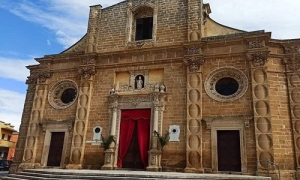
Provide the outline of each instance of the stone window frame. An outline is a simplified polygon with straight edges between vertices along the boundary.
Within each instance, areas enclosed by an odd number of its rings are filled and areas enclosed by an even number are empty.
[[[240,98],[247,92],[249,84],[249,82],[248,78],[245,73],[238,69],[237,68],[228,66],[229,67],[222,67],[215,70],[210,73],[209,74],[206,78],[204,84],[204,88],[208,96],[217,101],[222,102],[229,102],[234,101]],[[239,86],[239,87],[237,91],[231,95],[226,96],[219,94],[216,90],[216,83],[221,79],[227,77],[232,78],[236,80],[238,82]]]
[[[77,99],[79,94],[78,90],[78,86],[74,81],[67,79],[66,80],[62,80],[54,84],[50,89],[48,95],[48,101],[51,106],[56,109],[64,109],[69,107],[75,103]],[[65,90],[69,88],[73,88],[75,89],[77,94],[76,95],[75,99],[72,102],[68,103],[64,103],[61,101],[61,97],[60,97]]]
[[[132,3],[128,3],[127,18],[126,34],[127,34],[126,42],[127,46],[139,46],[147,44],[153,45],[156,41],[157,23],[157,19],[158,9],[156,5],[152,3],[148,2],[145,2],[140,4],[133,7]],[[152,39],[139,40],[137,41],[135,40],[136,30],[136,19],[139,18],[144,18],[146,17],[153,17]]]

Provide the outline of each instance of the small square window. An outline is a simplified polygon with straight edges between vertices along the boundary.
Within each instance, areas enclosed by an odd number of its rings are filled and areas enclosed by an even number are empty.
[[[136,19],[136,35],[135,40],[137,41],[139,40],[152,39],[153,23],[153,17],[145,17],[147,18],[142,18]]]
[[[5,134],[2,134],[2,139],[6,138],[5,137]]]
[[[9,134],[7,140],[8,141],[12,140],[11,139],[11,136]]]

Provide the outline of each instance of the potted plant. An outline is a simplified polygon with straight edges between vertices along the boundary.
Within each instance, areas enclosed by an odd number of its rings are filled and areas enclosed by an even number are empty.
[[[166,134],[162,135],[156,131],[154,131],[154,135],[157,136],[161,149],[162,153],[163,151],[164,146],[168,144],[170,138],[169,133],[168,131]]]
[[[105,139],[101,133],[102,144],[101,144],[104,149],[105,152],[108,148],[109,149],[110,146],[113,141],[116,145],[116,142],[113,135],[110,135],[106,138]]]

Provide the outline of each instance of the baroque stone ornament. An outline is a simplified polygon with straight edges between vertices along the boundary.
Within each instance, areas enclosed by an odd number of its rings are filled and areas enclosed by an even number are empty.
[[[197,47],[190,47],[192,48],[188,48],[187,51],[187,55],[202,54],[202,52],[201,48]]]
[[[254,67],[263,67],[267,61],[268,60],[269,52],[270,51],[262,51],[264,52],[259,51],[261,52],[248,53],[247,55],[247,59],[250,61],[252,61]]]
[[[265,47],[265,41],[263,40],[253,40],[255,41],[250,41],[249,44],[249,48],[260,48]]]
[[[185,60],[184,61],[184,65],[189,67],[189,71],[192,72],[197,72],[199,70],[200,66],[204,64],[205,60],[203,57],[189,57]]]
[[[64,109],[71,106],[76,100],[78,96],[78,88],[77,84],[73,81],[69,80],[63,80],[53,85],[50,89],[48,96],[48,100],[51,106],[56,109]]]
[[[91,58],[87,59],[82,59],[82,65],[88,65],[95,64],[95,59]]]
[[[294,72],[298,70],[299,68],[300,70],[300,56],[296,56],[296,54],[292,54],[294,55],[290,57],[287,57],[283,58],[283,64],[287,65],[287,66],[289,70]]]
[[[222,102],[228,102],[236,100],[242,97],[246,92],[248,88],[248,84],[249,84],[247,76],[241,71],[233,67],[223,67],[213,71],[207,76],[204,84],[205,90],[208,95],[208,96],[217,101]],[[224,95],[219,93],[216,87],[217,83],[222,79],[227,79],[225,78],[232,79],[237,83],[236,90],[236,91],[228,95]]]
[[[300,53],[300,46],[286,46],[285,48],[284,46],[285,54],[296,53]]]
[[[95,67],[93,66],[81,66],[78,70],[79,74],[81,75],[83,79],[88,80],[92,77],[91,76],[95,74],[96,72]]]
[[[48,78],[51,78],[52,75],[53,74],[48,71],[37,71],[39,72],[35,72],[31,74],[31,75],[27,77],[26,84],[33,84],[37,83],[41,84],[45,83]]]

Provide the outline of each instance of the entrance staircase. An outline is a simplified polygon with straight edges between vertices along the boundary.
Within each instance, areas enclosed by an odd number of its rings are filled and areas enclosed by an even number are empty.
[[[27,169],[22,172],[15,174],[10,174],[6,177],[1,178],[7,180],[12,180],[29,179],[34,180],[38,179],[40,180],[63,179],[70,179],[74,180],[85,179],[92,179],[107,180],[111,179],[118,180],[152,180],[171,179],[176,180],[174,179],[191,180],[195,179],[200,180],[271,180],[271,177],[251,176],[243,175],[221,174],[203,174],[189,173],[167,172],[160,172],[138,171],[134,171],[114,170],[108,171],[110,170],[81,170],[59,169]]]

